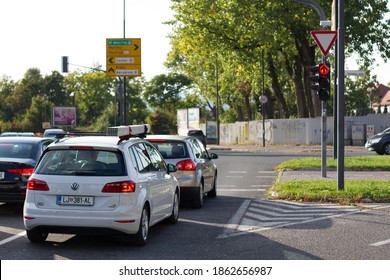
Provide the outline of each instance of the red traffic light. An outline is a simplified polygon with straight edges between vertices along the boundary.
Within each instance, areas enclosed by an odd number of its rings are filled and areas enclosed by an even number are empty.
[[[329,74],[330,70],[328,66],[326,65],[328,64],[323,63],[325,64],[320,64],[319,67],[318,71],[320,75],[321,75],[325,76]]]

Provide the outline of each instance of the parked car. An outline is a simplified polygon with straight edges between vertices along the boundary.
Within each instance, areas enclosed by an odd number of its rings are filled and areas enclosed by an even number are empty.
[[[209,153],[199,140],[195,137],[191,136],[155,135],[148,135],[147,140],[151,142],[160,152],[167,163],[175,164],[178,170],[174,175],[178,180],[180,184],[181,201],[189,200],[192,201],[194,207],[201,208],[204,202],[204,195],[211,197],[216,197],[217,193],[217,167],[213,160],[217,159],[218,155],[214,153]]]
[[[206,142],[207,144],[206,137],[203,132],[202,130],[189,130],[187,134],[187,136],[192,136],[196,137],[201,141],[205,148],[206,148]]]
[[[35,137],[35,134],[32,132],[4,132],[0,134],[0,137]]]
[[[365,147],[370,151],[374,151],[378,154],[380,155],[387,154],[385,155],[390,155],[390,127],[380,133],[375,135],[368,139],[369,140],[365,143]]]
[[[54,128],[52,129],[46,129],[43,134],[43,137],[47,137],[56,138],[57,135],[65,134],[65,131],[62,129],[58,129]]]
[[[0,202],[4,202],[23,203],[25,199],[27,184],[29,178],[33,172],[39,158],[47,146],[52,143],[55,139],[48,139],[37,137],[0,137]]]
[[[43,154],[34,173],[29,179],[26,200],[24,206],[24,222],[28,239],[33,242],[44,242],[50,233],[94,234],[98,233],[109,234],[131,235],[135,244],[142,245],[147,243],[149,236],[149,227],[163,220],[173,223],[177,222],[179,215],[179,207],[180,191],[178,182],[172,174],[177,170],[176,166],[166,163],[154,146],[138,136],[144,136],[149,126],[139,125],[135,126],[123,126],[118,129],[118,136],[92,136],[66,137],[57,141],[48,147]]]

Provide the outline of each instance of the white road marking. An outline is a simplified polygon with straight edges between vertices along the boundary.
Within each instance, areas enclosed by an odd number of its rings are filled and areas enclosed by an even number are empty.
[[[27,232],[24,231],[20,232],[17,234],[5,239],[0,241],[0,246],[10,242],[21,237],[25,236],[27,234],[25,233]]]
[[[387,240],[386,240],[378,242],[377,242],[369,245],[374,246],[380,246],[390,243],[390,239],[389,239]]]

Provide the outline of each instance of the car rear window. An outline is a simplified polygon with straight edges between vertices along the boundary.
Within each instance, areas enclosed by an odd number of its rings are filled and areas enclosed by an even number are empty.
[[[158,141],[150,140],[150,141],[159,151],[165,160],[166,159],[180,158],[184,158],[188,157],[188,154],[186,146],[184,142],[172,141]]]
[[[118,151],[92,150],[64,149],[66,150],[50,150],[45,153],[35,171],[37,174],[58,175],[73,175],[102,176],[121,176],[126,175],[126,171],[125,171],[122,153]]]
[[[19,158],[31,158],[32,152],[34,145],[35,144],[25,143],[0,143],[0,157]]]

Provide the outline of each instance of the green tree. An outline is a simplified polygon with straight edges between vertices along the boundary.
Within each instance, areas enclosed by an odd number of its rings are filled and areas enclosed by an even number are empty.
[[[173,0],[173,8],[176,18],[170,23],[175,27],[171,39],[173,48],[167,64],[174,69],[189,76],[196,84],[205,98],[212,101],[216,68],[217,63],[220,77],[221,98],[222,104],[228,104],[230,108],[236,108],[236,116],[242,119],[243,113],[239,111],[245,108],[247,119],[252,117],[248,106],[259,93],[261,77],[260,63],[265,56],[266,85],[270,88],[277,102],[276,106],[284,117],[289,117],[291,100],[295,103],[297,117],[312,117],[321,115],[319,98],[311,91],[309,79],[309,66],[317,64],[320,57],[319,50],[310,35],[310,31],[318,29],[319,18],[314,8],[290,1],[214,0]],[[390,57],[387,48],[390,33],[389,20],[384,21],[383,17],[388,11],[386,0],[351,0],[346,7],[346,42],[351,46],[357,43],[360,47],[357,52],[367,60],[372,55],[375,48],[382,50],[383,57]],[[249,95],[240,91],[242,82],[251,84],[252,91]],[[331,15],[331,1],[321,3],[327,15]],[[241,78],[241,73],[245,73],[245,80]],[[354,42],[349,44],[349,38],[353,38]],[[227,85],[225,81],[234,82]],[[346,50],[352,51],[353,47]]]
[[[148,123],[150,124],[152,133],[155,134],[177,134],[177,127],[176,116],[163,112],[157,110],[156,112],[150,114],[148,118]]]
[[[166,74],[157,75],[147,82],[143,94],[148,105],[153,108],[169,112],[176,112],[176,109],[185,108],[186,102],[183,101],[190,93],[191,80],[187,77],[183,75],[175,73]]]
[[[73,95],[74,101],[74,105],[76,106],[78,118],[77,123],[79,126],[86,127],[92,126],[104,112],[110,108],[109,104],[114,102],[115,98],[114,97],[115,91],[113,91],[114,87],[114,82],[112,78],[107,78],[105,74],[101,72],[88,72],[86,73],[74,72],[65,77],[65,87],[69,100],[71,95]]]

